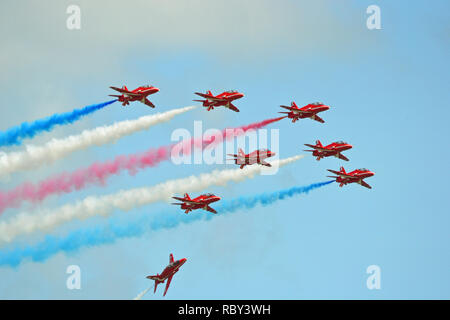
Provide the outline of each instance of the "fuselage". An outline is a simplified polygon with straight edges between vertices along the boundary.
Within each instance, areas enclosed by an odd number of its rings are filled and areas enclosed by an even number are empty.
[[[214,97],[221,99],[221,100],[217,100],[205,98],[206,99],[203,104],[203,106],[225,106],[232,102],[233,101],[242,98],[245,94],[233,91],[232,92],[226,91]],[[222,100],[223,98],[225,101]]]
[[[163,283],[167,278],[176,273],[179,269],[187,260],[186,258],[181,258],[183,259],[176,260],[168,265],[169,266],[166,266],[162,273],[155,276],[151,276],[151,279]]]
[[[317,157],[322,157],[335,156],[346,150],[348,150],[352,148],[353,147],[349,144],[345,143],[338,143],[334,142],[330,144],[321,148],[324,148],[319,150],[314,150],[312,154]],[[322,149],[327,149],[325,150]]]
[[[185,203],[181,204],[181,209],[186,210],[193,210],[206,208],[209,204],[219,201],[221,198],[217,196],[214,195],[210,196],[206,195],[202,195],[196,198],[189,200],[197,203]]]
[[[367,170],[363,170],[357,169],[353,171],[346,174],[350,176],[344,176],[340,175],[336,178],[336,182],[337,182],[344,185],[350,183],[361,183],[363,179],[370,177],[374,175],[374,172]]]
[[[135,94],[137,95],[130,95],[126,93],[124,93],[117,99],[121,102],[138,101],[140,101],[144,99],[148,96],[155,93],[159,92],[159,89],[155,87],[151,86],[141,86],[131,91],[131,93]]]
[[[245,164],[249,165],[257,163],[259,164],[264,163],[264,160],[275,155],[275,152],[273,152],[269,150],[256,150],[246,155],[234,155],[235,157],[235,163],[238,164]]]
[[[291,111],[288,115],[288,118],[295,119],[302,118],[300,119],[306,118],[310,118],[318,113],[328,110],[330,107],[326,105],[322,104],[309,104],[297,110],[295,109],[291,109]]]

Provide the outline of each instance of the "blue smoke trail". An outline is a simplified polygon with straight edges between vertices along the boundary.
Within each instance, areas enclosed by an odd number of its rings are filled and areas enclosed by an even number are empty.
[[[173,228],[182,223],[190,223],[199,220],[210,220],[214,215],[207,213],[192,213],[188,215],[183,214],[179,211],[173,212],[162,212],[156,215],[144,215],[129,221],[124,221],[123,217],[115,218],[110,219],[106,225],[97,225],[74,231],[63,237],[47,235],[42,242],[32,246],[27,246],[0,251],[0,265],[8,265],[14,267],[18,266],[24,259],[29,258],[33,261],[38,262],[42,262],[61,251],[68,253],[74,252],[83,247],[89,247],[114,243],[117,239],[124,238],[138,237],[151,230],[155,230]],[[216,207],[218,214],[230,213],[243,208],[249,209],[254,207],[259,204],[265,206],[269,205],[277,201],[294,196],[299,194],[303,194],[334,182],[334,180],[325,182],[315,183],[307,186],[295,187],[270,193],[265,193],[253,196],[245,197],[241,197],[228,201],[224,201],[220,207]]]
[[[90,105],[80,109],[75,109],[69,112],[59,114],[55,114],[46,118],[34,121],[35,122],[25,122],[19,125],[6,130],[6,131],[0,133],[0,146],[20,145],[25,138],[31,138],[44,131],[50,131],[55,126],[59,125],[70,124],[78,120],[83,117],[103,108],[118,100],[112,100],[110,101],[98,104]]]

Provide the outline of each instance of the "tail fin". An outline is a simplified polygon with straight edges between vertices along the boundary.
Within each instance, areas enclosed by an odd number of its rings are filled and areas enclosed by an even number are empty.
[[[189,197],[188,193],[185,193],[184,196],[185,199],[190,200],[191,200],[190,195]]]
[[[127,85],[123,85],[122,88],[123,89],[128,91],[127,87],[125,86]]]
[[[244,157],[245,157],[245,153],[244,152],[240,147],[238,151],[239,156]]]
[[[172,252],[169,257],[169,263],[170,263],[174,262],[174,258]]]
[[[346,172],[343,166],[340,167],[340,172],[345,174]]]
[[[321,147],[322,147],[322,145],[320,141],[321,140],[316,140],[316,146]]]
[[[209,90],[205,93],[208,95],[212,95],[211,91]]]
[[[299,109],[298,108],[298,107],[294,101],[291,102],[291,107]]]

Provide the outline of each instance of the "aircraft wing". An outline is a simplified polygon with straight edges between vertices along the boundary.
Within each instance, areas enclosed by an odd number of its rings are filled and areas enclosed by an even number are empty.
[[[298,108],[296,108],[288,106],[281,105],[279,106],[290,111],[295,111],[299,113],[303,113],[303,111]]]
[[[316,115],[313,115],[311,118],[314,120],[319,121],[317,122],[324,123],[325,121],[323,119]]]
[[[124,89],[111,86],[110,88],[124,94],[126,94],[130,96],[139,96],[139,94],[134,93],[130,91]]]
[[[228,101],[225,99],[215,97],[212,95],[205,94],[203,93],[196,92],[194,93],[204,98],[214,101]]]
[[[327,169],[328,171],[333,173],[339,176],[346,177],[353,177],[353,176],[346,173],[344,173],[337,171],[329,169]]]
[[[307,144],[303,144],[306,146],[317,150],[324,151],[330,151],[329,149],[322,147],[320,147],[315,145]]]
[[[261,161],[260,164],[264,166],[271,167],[273,166],[269,163],[264,161]]]
[[[150,101],[146,98],[145,99],[143,103],[148,106],[152,108],[155,108],[155,105]]]
[[[172,197],[173,199],[184,202],[185,203],[192,204],[196,204],[199,203],[188,199],[177,197]]]
[[[163,296],[165,296],[170,285],[173,275],[172,273],[172,275],[168,277],[167,282]]]
[[[230,103],[229,102],[228,108],[236,112],[240,112],[238,108],[232,104]]]
[[[215,214],[217,214],[217,211],[212,208],[213,207],[208,206],[207,205],[206,210]]]
[[[368,184],[362,180],[361,183],[361,185],[367,188],[371,189],[372,187]]]
[[[343,160],[348,161],[349,161],[349,159],[343,155],[341,154],[339,154],[338,157]]]

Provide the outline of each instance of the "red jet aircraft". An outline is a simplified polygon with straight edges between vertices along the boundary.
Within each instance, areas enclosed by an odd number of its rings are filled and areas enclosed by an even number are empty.
[[[209,111],[215,107],[223,106],[232,110],[236,112],[240,112],[238,108],[232,104],[232,101],[242,98],[245,95],[234,90],[226,91],[216,96],[215,96],[208,90],[206,94],[195,92],[195,94],[200,96],[207,100],[194,100],[192,101],[202,102],[204,107],[207,107],[207,111]]]
[[[172,204],[181,206],[181,209],[185,210],[186,214],[193,210],[202,209],[211,212],[215,214],[218,212],[209,206],[211,203],[219,201],[221,198],[210,193],[201,195],[193,199],[192,200],[186,192],[184,198],[176,197],[171,197],[183,203],[172,203]]]
[[[126,86],[119,88],[111,86],[110,88],[119,92],[123,95],[108,95],[113,97],[117,97],[120,103],[121,101],[123,106],[129,105],[129,102],[138,101],[145,104],[150,107],[155,108],[155,105],[147,99],[147,96],[158,92],[159,89],[150,85],[144,85],[146,86],[141,86],[133,90],[128,90]]]
[[[170,254],[169,263],[169,265],[165,268],[161,274],[147,276],[146,278],[150,279],[155,281],[154,292],[155,294],[158,284],[163,283],[164,283],[166,279],[168,280],[165,289],[163,296],[165,296],[168,289],[170,285],[172,278],[176,272],[178,272],[180,267],[188,260],[185,258],[180,259],[175,261],[172,254]]]
[[[343,167],[341,167],[339,171],[332,170],[328,169],[328,171],[333,173],[337,175],[338,176],[327,176],[332,178],[336,178],[336,182],[340,183],[340,187],[349,183],[357,183],[367,188],[371,189],[370,185],[363,181],[363,179],[370,177],[374,175],[374,172],[372,172],[367,169],[357,169],[351,172],[347,173]]]
[[[314,155],[318,161],[325,157],[334,156],[343,160],[348,161],[350,160],[340,153],[353,147],[349,144],[342,141],[334,142],[324,147],[318,139],[316,145],[306,144],[304,145],[314,149],[315,150],[305,150],[303,151],[312,152],[313,157]]]
[[[320,102],[311,103],[299,109],[295,102],[292,102],[290,107],[282,105],[280,106],[290,111],[288,112],[278,112],[280,113],[287,114],[287,117],[291,119],[293,123],[300,119],[306,118],[310,118],[319,122],[324,123],[324,120],[317,115],[317,113],[325,111],[329,109],[330,107]]]
[[[265,149],[256,150],[248,154],[245,154],[241,148],[240,148],[238,152],[238,155],[234,154],[227,154],[230,156],[234,157],[234,159],[228,159],[230,160],[234,160],[236,164],[240,164],[240,169],[243,169],[245,165],[251,165],[256,163],[264,166],[271,167],[271,164],[264,161],[267,158],[271,157],[275,155],[275,152]]]

